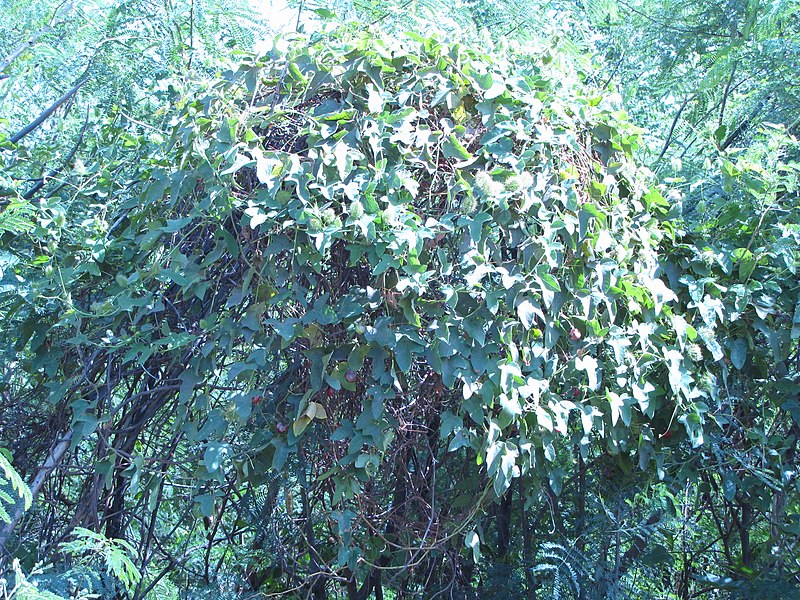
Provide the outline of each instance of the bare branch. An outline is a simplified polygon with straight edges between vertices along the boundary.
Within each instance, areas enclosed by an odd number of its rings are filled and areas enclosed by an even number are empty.
[[[29,200],[44,186],[47,181],[59,173],[70,164],[82,143],[89,121],[89,111],[87,107],[87,112],[85,120],[77,141],[65,159],[60,167],[53,169],[42,175],[28,191],[23,196],[24,200]]]
[[[23,138],[36,129],[56,110],[77,93],[81,86],[87,82],[89,78],[84,78],[77,83],[59,98],[49,107],[42,112],[35,120],[9,139],[10,142],[15,143]]]
[[[655,162],[659,162],[663,158],[671,143],[674,130],[682,113],[685,109],[689,102],[695,98],[697,94],[695,94],[686,97],[679,108],[671,124],[663,147],[658,157]]]

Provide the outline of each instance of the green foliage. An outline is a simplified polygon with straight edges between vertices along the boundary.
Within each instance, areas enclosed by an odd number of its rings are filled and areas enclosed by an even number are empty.
[[[31,490],[22,478],[13,467],[11,463],[11,454],[5,449],[0,447],[0,468],[3,474],[0,477],[0,520],[6,523],[10,523],[11,519],[4,504],[7,506],[14,507],[20,498],[23,502],[23,506],[25,510],[29,509],[32,503],[32,497]],[[18,499],[11,496],[7,490],[10,485],[12,493],[16,493]]]
[[[40,589],[38,583],[25,574],[20,565],[19,561],[15,559],[12,566],[14,578],[13,586],[9,586],[9,582],[5,579],[0,579],[0,597],[4,600],[65,600],[64,597],[46,590]]]
[[[132,591],[141,578],[141,574],[132,560],[136,555],[136,550],[130,543],[122,539],[108,539],[105,535],[81,527],[74,529],[75,540],[61,544],[60,550],[64,553],[79,559],[86,565],[99,565],[105,567],[106,571],[121,583],[128,592]]]
[[[786,85],[788,73],[796,68],[798,58],[796,0],[766,3],[754,1],[705,3],[640,0],[635,2],[609,2],[609,8],[594,23],[604,34],[597,45],[611,71],[600,75],[607,84],[616,83],[637,123],[647,126],[652,132],[651,162],[667,175],[679,174],[687,179],[704,176],[704,159],[715,149],[749,145],[762,123],[782,123],[795,131],[800,115],[797,99]]]
[[[0,213],[0,232],[17,235],[25,233],[29,233],[34,229],[35,225],[32,220],[34,212],[33,208],[29,203],[25,202],[14,201],[7,204]]]
[[[592,563],[573,548],[568,548],[552,543],[543,544],[537,557],[537,563],[532,569],[533,573],[541,574],[546,578],[552,580],[551,597],[557,599],[568,597],[582,597],[582,588],[590,577],[585,571],[586,566]]]
[[[719,166],[686,184],[691,220],[682,222],[682,195],[660,183],[635,157],[647,151],[646,132],[631,124],[600,76],[564,49],[588,49],[588,37],[509,50],[500,35],[474,34],[469,44],[417,34],[390,36],[353,24],[274,40],[227,63],[224,5],[181,2],[146,24],[131,3],[91,17],[98,28],[146,51],[143,63],[122,62],[119,79],[109,84],[115,54],[103,44],[85,68],[94,75],[84,116],[4,147],[8,196],[36,198],[28,204],[13,199],[0,215],[3,265],[3,352],[11,366],[3,378],[1,419],[18,427],[16,443],[42,464],[65,432],[71,436],[70,476],[53,477],[52,504],[33,511],[17,550],[33,556],[31,532],[47,523],[42,545],[108,571],[134,599],[154,593],[283,593],[323,599],[345,585],[352,599],[390,591],[424,597],[455,592],[502,596],[510,581],[564,596],[624,596],[634,585],[656,596],[755,589],[795,560],[797,549],[781,540],[797,534],[797,485],[793,470],[798,434],[798,238],[796,141],[781,128],[767,127],[747,150],[735,151],[725,130],[714,129],[713,158]],[[474,3],[453,18],[453,27],[516,34],[528,19],[549,18],[517,6]],[[598,28],[620,27],[606,37],[610,57],[622,42],[622,3],[586,2],[584,8]],[[715,87],[747,50],[735,40],[712,56],[705,85]],[[397,29],[418,18],[373,6],[352,8],[360,19]],[[722,26],[720,8],[675,6],[663,13]],[[690,76],[661,65],[654,73],[689,84]],[[59,544],[61,534],[77,525],[78,540]],[[681,58],[693,51],[661,41]],[[19,80],[24,56],[8,73]]]

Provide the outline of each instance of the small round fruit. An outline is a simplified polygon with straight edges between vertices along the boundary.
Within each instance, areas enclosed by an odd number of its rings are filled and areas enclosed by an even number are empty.
[[[287,433],[289,428],[288,429],[288,425],[282,422],[278,422],[276,425],[276,429],[278,433],[283,434]]]
[[[328,398],[332,398],[335,394],[335,390],[331,387],[327,387],[325,393]]]
[[[357,374],[356,372],[352,370],[348,370],[345,374],[345,378],[347,382],[352,383],[356,382],[358,378]]]
[[[263,399],[262,396],[258,395],[256,396],[254,396],[251,401],[252,405],[257,405],[261,403]]]
[[[576,327],[572,327],[569,332],[569,336],[572,341],[578,341],[581,339],[582,335],[580,331]]]
[[[351,219],[356,220],[360,219],[364,213],[363,205],[358,201],[352,201],[348,207],[348,213]]]
[[[687,349],[687,353],[691,360],[697,362],[703,360],[703,355],[702,350],[700,346],[696,344],[690,344]]]

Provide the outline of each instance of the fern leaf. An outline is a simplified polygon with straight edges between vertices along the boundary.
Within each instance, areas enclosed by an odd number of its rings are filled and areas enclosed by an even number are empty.
[[[4,210],[0,212],[0,232],[9,232],[15,234],[19,234],[29,232],[35,228],[35,224],[32,218],[33,213],[33,209],[29,203],[15,201],[8,205]]]
[[[0,452],[0,469],[2,469],[6,478],[19,495],[24,501],[25,510],[28,510],[32,504],[32,494],[30,489],[26,483],[13,467],[4,453]]]

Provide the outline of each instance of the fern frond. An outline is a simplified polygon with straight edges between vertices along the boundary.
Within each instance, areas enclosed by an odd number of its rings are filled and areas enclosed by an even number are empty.
[[[591,564],[587,557],[575,549],[549,542],[542,545],[538,555],[538,563],[531,568],[532,572],[552,577],[552,590],[553,598],[561,597],[561,595],[569,593],[575,597],[579,597],[584,583],[592,578],[585,570],[584,565]]]
[[[80,527],[74,529],[75,540],[60,545],[61,552],[77,557],[82,557],[82,561],[86,564],[90,564],[98,558],[102,560],[107,573],[119,581],[130,592],[142,577],[140,572],[130,557],[136,554],[134,547],[127,541],[119,539],[110,539],[101,533]]]
[[[59,595],[47,590],[39,589],[39,582],[31,579],[31,575],[37,573],[41,573],[41,571],[37,571],[27,574],[22,570],[18,559],[14,559],[13,564],[15,583],[15,587],[12,591],[11,596],[16,600],[67,600],[64,596]]]
[[[583,7],[591,23],[599,25],[615,23],[619,17],[619,9],[616,0],[583,0]]]
[[[32,494],[30,489],[26,483],[19,474],[12,466],[5,453],[0,452],[0,467],[3,471],[5,478],[24,501],[24,507],[27,511],[32,504]]]
[[[34,209],[29,203],[24,202],[12,201],[4,210],[0,211],[0,233],[5,232],[9,232],[16,235],[32,231],[36,225],[33,219]]]

